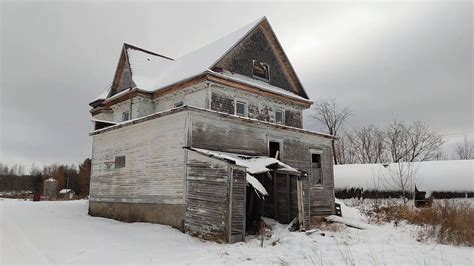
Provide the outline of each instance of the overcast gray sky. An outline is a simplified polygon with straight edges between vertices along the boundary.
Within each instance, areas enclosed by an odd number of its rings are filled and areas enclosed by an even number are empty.
[[[474,140],[472,71],[473,5],[471,1],[427,2],[329,2],[301,3],[172,3],[141,1],[130,2],[40,1],[1,1],[1,147],[0,161],[8,163],[39,164],[54,162],[78,163],[91,154],[89,101],[101,93],[112,80],[122,44],[126,42],[172,57],[177,57],[208,43],[264,15],[268,18],[312,100],[334,97],[340,104],[349,106],[355,112],[349,124],[355,127],[367,124],[385,125],[395,116],[402,120],[422,120],[446,136],[448,141],[444,148],[450,158],[454,143],[461,139],[463,131],[471,132],[470,138]],[[310,129],[319,130],[313,121],[305,120],[305,126]]]

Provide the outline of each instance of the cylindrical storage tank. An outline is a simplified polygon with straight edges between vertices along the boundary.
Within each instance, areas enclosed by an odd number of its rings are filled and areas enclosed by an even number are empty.
[[[58,182],[57,180],[53,178],[50,178],[44,181],[44,187],[43,196],[50,198],[56,198],[57,196]]]

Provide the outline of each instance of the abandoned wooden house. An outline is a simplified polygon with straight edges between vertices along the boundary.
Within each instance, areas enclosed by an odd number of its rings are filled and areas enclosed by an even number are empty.
[[[112,84],[103,94],[90,103],[95,129],[89,134],[93,137],[92,156],[92,169],[89,210],[90,215],[106,217],[129,222],[140,221],[170,225],[192,235],[221,242],[243,241],[246,235],[255,232],[260,216],[272,218],[282,223],[289,223],[296,219],[301,230],[310,228],[312,221],[335,212],[333,170],[331,151],[332,136],[303,129],[303,111],[311,106],[311,102],[266,18],[262,18],[202,48],[176,59],[154,53],[128,44],[124,44]]]

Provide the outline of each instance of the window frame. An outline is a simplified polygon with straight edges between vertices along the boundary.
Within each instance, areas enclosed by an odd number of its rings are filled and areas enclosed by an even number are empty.
[[[234,102],[234,115],[245,117],[248,117],[248,103],[245,101],[236,99]],[[244,106],[244,114],[242,115],[238,114],[237,107],[238,104],[243,104]]]
[[[129,111],[126,111],[122,112],[122,122],[130,120],[130,113]],[[125,114],[127,117],[127,119],[125,119]]]
[[[279,150],[278,158],[277,160],[281,161],[282,159],[283,142],[281,140],[272,138],[269,138],[267,142],[268,154],[269,157],[273,158],[275,157],[271,157],[270,151],[271,153],[271,143],[278,143],[278,152]]]
[[[311,150],[310,153],[311,172],[312,178],[312,183],[317,186],[324,186],[324,177],[323,172],[324,174],[322,163],[322,159],[323,155],[321,151],[319,151]],[[314,180],[313,167],[313,156],[315,155],[319,156],[319,162],[318,160],[319,169],[318,167],[320,174],[320,182],[316,182],[315,178]]]
[[[285,112],[281,109],[275,109],[274,114],[274,120],[275,124],[284,125],[285,125]],[[278,123],[277,118],[277,112],[279,112],[283,115],[281,115],[282,120],[281,123]]]
[[[270,71],[269,64],[264,62],[261,62],[256,60],[252,60],[252,76],[255,80],[256,79],[269,83],[270,83]],[[266,70],[266,73],[267,79],[264,78],[257,75],[255,75],[255,68],[256,64],[262,65]]]
[[[114,168],[116,169],[125,168],[126,164],[126,156],[122,155],[120,156],[115,156],[114,159]],[[123,158],[123,163],[121,163],[122,161]]]

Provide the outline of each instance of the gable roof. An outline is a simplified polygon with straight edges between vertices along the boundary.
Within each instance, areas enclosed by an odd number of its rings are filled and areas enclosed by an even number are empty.
[[[128,62],[131,74],[131,78],[135,86],[143,91],[150,92],[155,92],[185,80],[190,79],[205,73],[216,73],[211,70],[217,63],[246,37],[257,27],[263,23],[267,27],[269,27],[273,38],[278,43],[274,44],[281,50],[283,61],[289,65],[290,77],[295,77],[295,82],[299,88],[300,95],[288,91],[285,96],[295,96],[298,98],[307,100],[308,97],[283,51],[266,18],[267,17],[263,17],[201,48],[176,59],[169,58],[129,44],[124,44],[122,56],[125,56],[124,60],[119,61],[118,71],[121,63]],[[114,93],[104,93],[93,101],[105,100]],[[118,78],[118,73],[115,74],[114,81]],[[281,90],[276,90],[275,93],[281,94]]]

